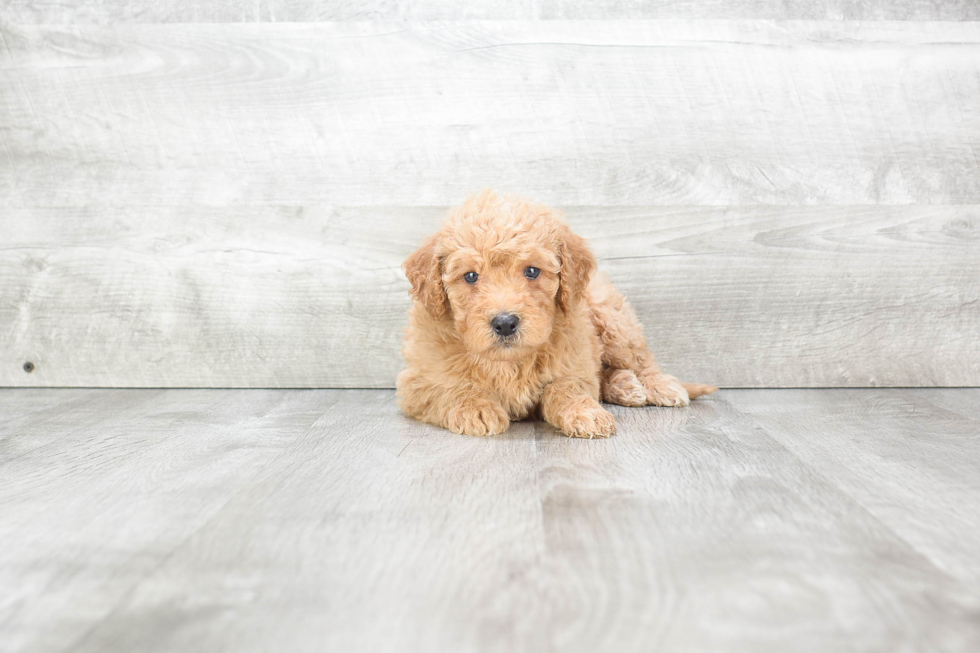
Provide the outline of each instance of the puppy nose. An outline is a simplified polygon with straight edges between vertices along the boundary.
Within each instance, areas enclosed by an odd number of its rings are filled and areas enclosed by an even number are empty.
[[[508,337],[513,335],[516,331],[520,322],[520,318],[516,315],[512,314],[500,314],[491,319],[491,325],[495,333],[501,337]]]

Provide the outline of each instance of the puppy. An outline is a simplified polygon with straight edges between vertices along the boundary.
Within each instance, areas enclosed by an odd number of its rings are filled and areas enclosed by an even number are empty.
[[[593,276],[598,264],[588,245],[547,206],[485,190],[451,211],[443,228],[429,239],[403,263],[413,300],[403,348],[406,367],[397,378],[398,404],[407,415],[464,434],[483,436],[505,432],[511,422],[532,416],[542,418],[566,435],[585,438],[608,437],[617,431],[614,418],[598,400],[625,406],[686,406],[692,398],[716,391],[715,386],[683,383],[661,371],[647,345],[637,318],[625,299],[604,277]]]

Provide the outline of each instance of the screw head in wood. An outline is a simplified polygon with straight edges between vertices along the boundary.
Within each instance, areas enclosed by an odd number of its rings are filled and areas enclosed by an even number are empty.
[[[32,362],[28,361],[24,363],[23,368],[25,372],[29,373],[33,372],[34,368],[34,364]]]

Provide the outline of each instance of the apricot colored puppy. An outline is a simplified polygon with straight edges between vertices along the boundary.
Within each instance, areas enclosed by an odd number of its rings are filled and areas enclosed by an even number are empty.
[[[598,263],[589,248],[549,207],[487,190],[472,197],[451,212],[442,230],[429,238],[404,264],[413,300],[402,352],[407,365],[397,378],[399,405],[407,415],[467,435],[490,435],[506,431],[511,421],[533,416],[542,418],[569,436],[591,438],[612,436],[616,429],[614,417],[600,405],[599,399],[624,406],[687,406],[691,398],[716,391],[714,386],[682,383],[661,371],[647,347],[640,323],[623,297],[604,277],[593,277]]]

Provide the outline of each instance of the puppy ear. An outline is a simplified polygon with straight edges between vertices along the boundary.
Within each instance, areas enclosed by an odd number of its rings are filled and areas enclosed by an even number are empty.
[[[439,234],[429,237],[422,247],[409,256],[403,264],[403,268],[411,285],[410,294],[413,299],[421,303],[435,319],[444,318],[448,312],[447,305],[447,298],[441,277],[441,268],[440,261],[435,252],[435,247]]]
[[[590,248],[585,240],[564,227],[559,245],[560,270],[559,275],[559,287],[557,297],[557,303],[560,309],[566,312],[578,301],[583,297],[590,280],[597,267],[597,261]]]

